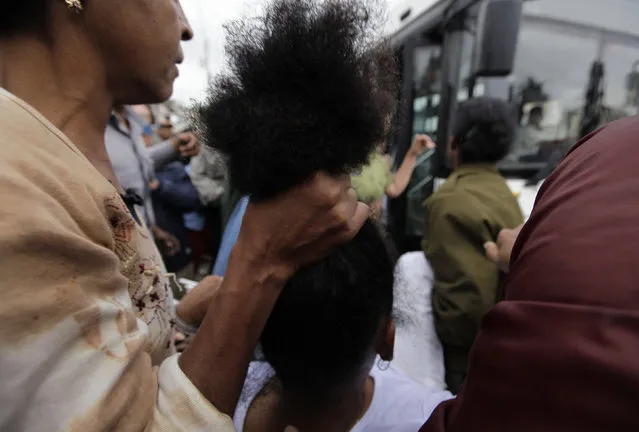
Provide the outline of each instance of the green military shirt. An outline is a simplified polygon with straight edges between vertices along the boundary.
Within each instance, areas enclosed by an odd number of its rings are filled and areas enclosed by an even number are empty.
[[[488,241],[494,241],[502,228],[514,228],[523,223],[523,216],[517,200],[494,165],[468,165],[458,168],[437,191],[426,201],[427,219],[423,248],[427,258],[434,271],[435,279],[432,300],[436,329],[445,349],[447,372],[465,373],[468,353],[477,334],[481,318],[497,301],[500,273],[496,265],[486,258],[483,245]]]

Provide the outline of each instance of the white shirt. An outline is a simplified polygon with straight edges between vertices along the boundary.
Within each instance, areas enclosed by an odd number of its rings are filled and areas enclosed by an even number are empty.
[[[412,380],[399,369],[392,365],[386,370],[380,370],[376,365],[370,373],[375,382],[373,398],[370,406],[367,411],[357,424],[352,428],[350,432],[384,432],[388,431],[401,432],[415,432],[427,421],[435,407],[440,403],[453,397],[448,391],[422,385]],[[271,380],[275,373],[269,364],[265,362],[253,362],[250,366],[245,384],[234,418],[234,425],[238,432],[242,432],[248,410],[259,392]]]
[[[406,253],[399,260],[396,270],[394,292],[394,315],[397,329],[393,364],[399,367],[412,379],[429,387],[446,388],[443,349],[435,330],[431,299],[434,277],[432,269],[422,251]]]

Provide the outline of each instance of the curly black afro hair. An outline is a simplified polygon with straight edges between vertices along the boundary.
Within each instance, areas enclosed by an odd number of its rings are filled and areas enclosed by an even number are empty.
[[[314,172],[321,170],[334,174],[344,174],[366,162],[370,153],[385,137],[385,118],[393,114],[396,97],[396,72],[393,55],[387,44],[376,40],[375,18],[378,10],[366,0],[272,0],[262,18],[237,22],[228,27],[227,53],[230,59],[230,72],[213,83],[208,102],[199,108],[200,122],[210,145],[229,158],[232,184],[253,200],[269,198],[307,180]],[[333,390],[360,375],[374,358],[376,340],[383,326],[392,316],[395,253],[376,224],[369,220],[351,242],[342,246],[324,259],[299,270],[284,288],[265,327],[260,340],[265,357],[275,370],[285,390],[322,403]]]
[[[373,3],[360,0],[278,0],[270,3],[260,18],[239,20],[227,26],[226,50],[231,71],[218,77],[212,85],[207,102],[198,109],[200,123],[208,144],[227,157],[233,184],[241,193],[250,195],[255,200],[271,197],[302,182],[318,169],[333,174],[345,174],[364,163],[376,144],[385,139],[384,119],[389,113],[388,95],[396,96],[397,80],[394,58],[386,43],[376,39],[379,11]]]

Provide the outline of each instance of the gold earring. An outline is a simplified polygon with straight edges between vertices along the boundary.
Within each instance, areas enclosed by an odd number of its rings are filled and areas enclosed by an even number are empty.
[[[65,2],[70,10],[74,10],[79,13],[79,12],[83,10],[83,6],[81,0],[65,0]]]

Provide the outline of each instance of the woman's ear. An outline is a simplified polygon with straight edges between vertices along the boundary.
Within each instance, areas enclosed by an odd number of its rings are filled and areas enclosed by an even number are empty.
[[[394,354],[395,334],[396,328],[395,323],[393,319],[389,319],[382,329],[379,340],[378,344],[377,351],[382,360],[389,362],[393,360]]]

